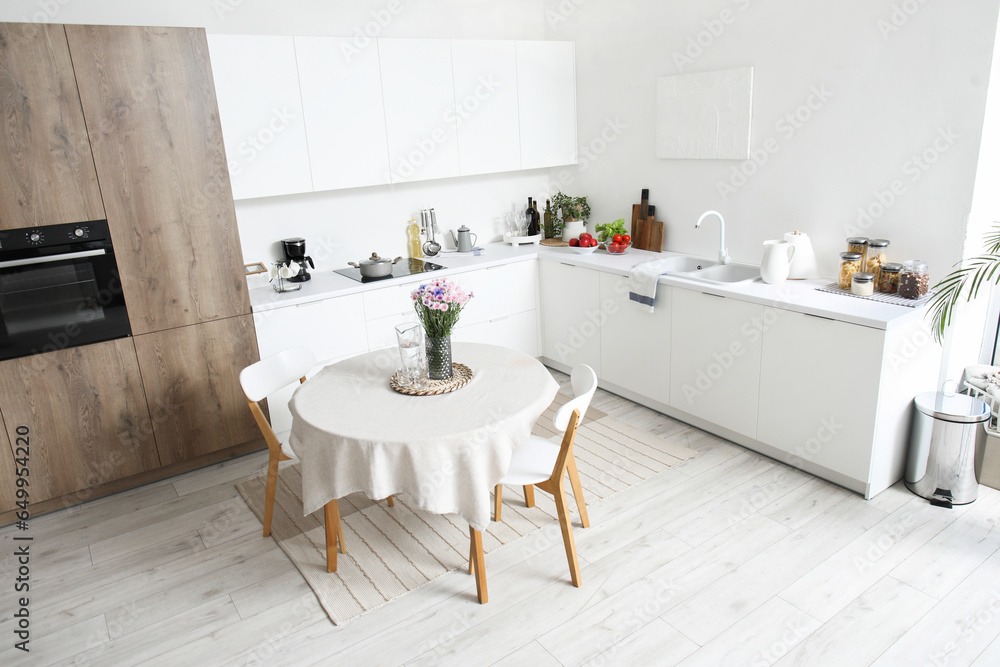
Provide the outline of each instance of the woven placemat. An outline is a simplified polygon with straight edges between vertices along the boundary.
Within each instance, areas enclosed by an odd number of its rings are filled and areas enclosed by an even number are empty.
[[[428,380],[420,387],[412,387],[399,384],[399,370],[390,378],[390,387],[397,392],[409,395],[422,396],[439,395],[454,391],[464,386],[470,382],[473,376],[472,370],[464,364],[452,362],[453,374],[449,380]]]
[[[568,242],[563,241],[558,238],[553,238],[540,241],[540,245],[551,247],[567,247],[569,246]]]

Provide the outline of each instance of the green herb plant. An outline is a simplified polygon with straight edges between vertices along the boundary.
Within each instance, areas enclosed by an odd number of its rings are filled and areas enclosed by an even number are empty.
[[[594,226],[598,236],[598,241],[604,243],[616,234],[625,235],[629,233],[625,226],[625,222],[624,218],[620,218],[612,222]]]
[[[578,219],[586,223],[590,217],[591,211],[586,196],[574,197],[565,194],[558,190],[555,195],[551,197],[551,208],[553,213],[554,223],[553,227],[557,236],[560,234],[567,220]]]

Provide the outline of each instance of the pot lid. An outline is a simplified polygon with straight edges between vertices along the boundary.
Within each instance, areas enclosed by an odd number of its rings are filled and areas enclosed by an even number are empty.
[[[361,260],[359,264],[366,265],[388,263],[392,263],[393,260],[386,258],[382,258],[378,256],[376,252],[373,252],[370,258]]]
[[[457,231],[460,232],[466,232],[471,231],[464,223],[463,225],[459,227]]]
[[[964,394],[947,394],[943,392],[925,392],[915,396],[914,401],[916,408],[922,413],[931,417],[951,422],[964,423],[977,423],[987,421],[990,417],[989,407],[984,401]]]

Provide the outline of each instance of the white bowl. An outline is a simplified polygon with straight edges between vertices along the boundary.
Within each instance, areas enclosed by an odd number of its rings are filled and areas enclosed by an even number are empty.
[[[599,248],[596,246],[580,247],[582,246],[569,246],[571,250],[572,250],[579,254],[589,254],[593,252]]]

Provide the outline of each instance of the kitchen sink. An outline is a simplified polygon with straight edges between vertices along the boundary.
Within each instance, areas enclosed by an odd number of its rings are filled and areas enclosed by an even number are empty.
[[[678,255],[662,259],[658,263],[658,267],[662,267],[663,272],[674,273],[691,272],[705,269],[716,265],[716,262],[691,256],[682,255]]]
[[[731,263],[722,265],[714,265],[698,270],[678,273],[677,276],[705,282],[727,284],[741,283],[754,281],[760,277],[760,267],[751,265]]]

